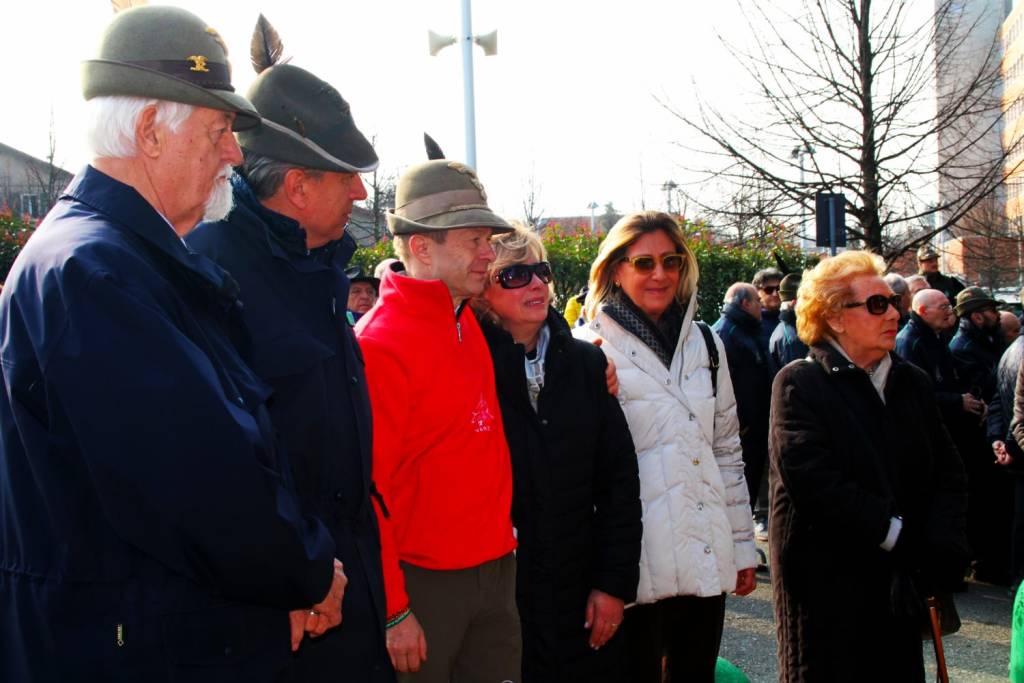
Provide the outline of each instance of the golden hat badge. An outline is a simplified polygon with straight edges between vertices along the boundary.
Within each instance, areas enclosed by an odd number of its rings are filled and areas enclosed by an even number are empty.
[[[194,55],[186,58],[187,60],[192,61],[194,65],[190,69],[191,71],[200,72],[210,72],[206,65],[207,57],[200,55]]]

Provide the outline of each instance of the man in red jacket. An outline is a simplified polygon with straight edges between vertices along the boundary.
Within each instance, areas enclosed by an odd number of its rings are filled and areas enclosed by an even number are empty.
[[[387,647],[402,681],[520,681],[520,625],[515,604],[515,542],[510,517],[512,486],[511,469],[488,348],[467,301],[484,290],[488,264],[495,259],[489,240],[493,233],[510,231],[511,227],[487,207],[485,190],[471,168],[456,162],[434,160],[409,169],[398,181],[395,210],[388,215],[396,252],[407,268],[404,273],[388,271],[382,279],[379,304],[361,319],[356,329],[364,355],[373,415],[373,477],[377,488],[388,621]]]

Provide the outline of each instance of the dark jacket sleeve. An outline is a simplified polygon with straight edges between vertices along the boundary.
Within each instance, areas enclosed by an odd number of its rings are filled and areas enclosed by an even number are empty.
[[[842,437],[831,432],[822,387],[824,371],[813,362],[788,365],[777,375],[773,387],[770,447],[772,460],[776,462],[785,488],[798,514],[803,518],[830,530],[832,534],[854,538],[867,545],[878,546],[884,541],[893,511],[893,502],[863,488],[845,474],[840,463],[836,461],[833,439]]]
[[[637,458],[631,435],[624,415],[616,398],[607,392],[605,377],[606,359],[600,349],[577,341],[587,355],[587,374],[591,381],[591,390],[597,395],[594,405],[599,406],[595,422],[602,431],[596,440],[598,447],[595,465],[594,497],[596,505],[595,524],[595,572],[594,587],[629,603],[635,600],[639,577],[639,564],[642,534],[642,513]]]
[[[227,396],[211,361],[145,293],[129,289],[102,272],[91,276],[66,313],[64,326],[46,358],[44,371],[51,390],[63,407],[105,512],[120,537],[174,570],[202,584],[216,587],[225,598],[292,609],[316,603],[325,596],[331,582],[334,545],[322,523],[302,516],[296,497],[284,485],[259,421],[266,418],[262,408],[245,405],[241,396]]]

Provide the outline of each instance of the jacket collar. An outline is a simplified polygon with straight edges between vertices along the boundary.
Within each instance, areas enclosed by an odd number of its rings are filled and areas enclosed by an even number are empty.
[[[859,373],[867,377],[867,373],[834,347],[827,340],[809,347],[808,360],[819,363],[827,374],[837,376],[855,376]],[[906,371],[908,364],[895,353],[890,351],[889,356],[891,363],[890,378]]]
[[[403,316],[413,317],[421,319],[452,320],[467,307],[461,306],[456,310],[449,290],[442,280],[434,279],[418,279],[402,273],[389,270],[384,273],[380,287],[379,306],[391,305],[400,307]]]
[[[796,324],[796,313],[794,309],[790,308],[781,309],[779,313],[779,320],[784,323],[795,326]]]
[[[729,303],[723,309],[723,315],[729,319],[735,324],[748,332],[755,333],[759,333],[761,324],[759,320],[745,311],[738,305],[734,303]]]
[[[291,261],[300,270],[316,270],[327,264],[333,265],[344,270],[358,246],[347,230],[341,239],[331,242],[312,250],[307,249],[306,232],[296,220],[268,208],[261,203],[244,177],[237,172],[232,175],[231,180],[236,208],[250,212],[266,229],[267,246],[275,257]]]
[[[937,341],[941,339],[937,333],[915,312],[911,312],[907,325],[911,330],[929,341],[933,340]]]
[[[158,257],[173,268],[187,280],[212,294],[225,308],[236,304],[239,291],[238,285],[230,275],[211,260],[188,249],[165,218],[132,187],[113,178],[89,165],[74,178],[62,196],[89,206],[138,238]]]

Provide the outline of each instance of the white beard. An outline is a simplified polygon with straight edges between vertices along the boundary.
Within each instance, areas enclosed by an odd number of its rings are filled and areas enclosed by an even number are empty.
[[[232,170],[230,166],[226,166],[217,180],[211,193],[204,206],[204,213],[203,220],[213,222],[226,219],[233,207],[233,191],[230,179]]]

